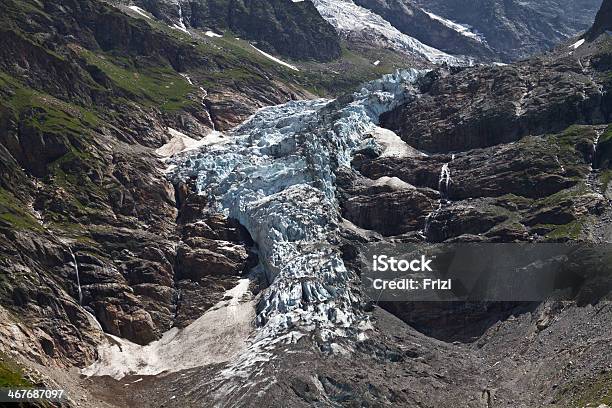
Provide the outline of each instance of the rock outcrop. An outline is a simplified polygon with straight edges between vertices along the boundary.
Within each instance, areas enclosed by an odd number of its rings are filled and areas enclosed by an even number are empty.
[[[18,340],[2,336],[0,350],[22,353],[42,364],[83,365],[95,360],[97,343],[102,340],[98,324],[104,332],[146,345],[174,326],[184,325],[209,308],[252,261],[238,224],[215,218],[206,231],[187,217],[176,202],[175,188],[165,179],[163,163],[153,149],[167,142],[178,128],[198,140],[210,133],[212,128],[223,129],[243,120],[259,107],[307,95],[282,69],[208,45],[197,47],[142,19],[134,19],[103,2],[48,2],[31,6],[12,0],[1,4],[2,33],[0,40],[0,252],[4,278],[0,282],[0,310],[9,329],[21,333]],[[223,270],[221,283],[203,276],[201,265],[214,276],[218,268],[211,268],[213,258]],[[255,74],[236,79],[220,72],[242,69]],[[233,242],[231,252],[218,240]]]
[[[587,34],[589,38],[594,39],[598,36],[607,32],[612,32],[612,2],[608,0],[604,0],[604,1],[599,11],[596,16],[595,22]]]
[[[461,0],[457,1],[439,0],[416,0],[415,2],[424,9],[455,22],[470,26],[472,30],[481,34],[490,48],[494,50],[500,60],[505,62],[519,60],[550,49],[590,28],[594,17],[601,4],[601,0],[586,0],[582,1],[564,0],[521,1],[515,0]]]
[[[9,372],[15,386],[39,382],[13,365],[18,359],[44,373],[40,386],[71,387],[67,406],[327,406],[588,406],[609,401],[612,311],[594,287],[577,295],[578,304],[548,301],[537,304],[381,303],[365,297],[356,261],[361,243],[508,242],[612,241],[610,50],[607,34],[522,63],[503,67],[440,68],[422,77],[414,70],[388,76],[346,97],[292,102],[262,110],[234,131],[220,134],[262,107],[309,95],[300,84],[306,79],[277,65],[263,63],[242,48],[198,38],[144,17],[137,19],[96,0],[29,2],[6,0],[0,6],[0,306],[0,375]],[[146,346],[161,338],[165,361],[156,375],[80,378],[72,368],[88,365],[109,350],[126,354],[134,373],[156,358]],[[231,359],[197,359],[199,365],[171,369],[173,343],[197,344],[200,334],[211,334],[206,340],[222,355],[228,342]],[[176,138],[206,147],[193,153],[181,151],[172,159],[160,156],[178,145],[159,147]],[[288,34],[271,48],[302,38],[302,21],[287,32],[276,26],[266,33]],[[244,277],[260,261],[263,292],[250,294],[253,284]],[[168,17],[173,24],[194,18],[192,2]],[[146,8],[161,18],[179,10],[175,2],[159,3],[159,9]],[[241,27],[257,9],[233,2],[241,12]],[[312,10],[312,5],[288,2],[282,10]],[[317,34],[295,52],[309,53]],[[230,325],[238,321],[240,331],[210,330]],[[195,336],[188,328],[205,313]],[[226,333],[239,334],[241,341],[228,341]],[[202,29],[213,22],[202,13]],[[241,290],[227,295],[240,279]]]
[[[268,1],[254,0],[204,0],[190,1],[143,0],[134,2],[156,17],[178,27],[191,27],[204,30],[212,30],[218,33],[229,32],[246,39],[255,41],[261,49],[299,60],[331,61],[341,56],[340,41],[332,26],[321,18],[310,1],[295,2],[279,0]]]

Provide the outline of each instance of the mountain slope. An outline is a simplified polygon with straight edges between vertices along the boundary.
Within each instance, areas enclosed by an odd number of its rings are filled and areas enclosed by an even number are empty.
[[[100,2],[73,3],[9,1],[2,3],[0,131],[2,158],[2,260],[4,273],[2,306],[7,328],[19,326],[20,316],[30,316],[37,323],[32,327],[20,326],[33,358],[80,364],[93,359],[95,337],[87,331],[94,326],[82,306],[98,319],[106,331],[145,344],[172,326],[176,307],[174,273],[176,253],[176,201],[174,188],[164,179],[161,162],[153,150],[168,141],[180,129],[199,139],[244,119],[260,106],[310,95],[298,85],[294,73],[255,52],[248,53],[228,42],[193,44],[179,32],[130,17]],[[220,255],[220,261],[240,268],[247,256],[241,254],[228,260]],[[180,252],[194,263],[198,257],[186,248]],[[38,313],[46,306],[58,311],[47,317]],[[220,230],[236,230],[222,221],[216,222]],[[4,338],[6,348],[15,347],[15,339]],[[231,239],[242,240],[236,231]]]
[[[596,16],[595,23],[588,32],[588,36],[593,39],[602,34],[612,31],[612,4],[604,1],[604,3],[599,11]]]
[[[436,0],[416,0],[419,6],[438,15],[457,22],[468,25],[481,34],[489,46],[496,52],[503,62],[520,59],[546,50],[582,31],[587,31],[592,24],[594,15],[602,4],[602,0],[554,0],[540,1],[462,0],[458,1]]]
[[[234,143],[209,145],[196,152],[175,155],[171,160],[174,181],[194,179],[194,190],[208,198],[208,210],[232,215],[247,229],[257,246],[262,269],[255,269],[268,283],[265,289],[245,294],[241,306],[257,301],[256,323],[251,329],[249,347],[232,353],[219,370],[216,366],[193,367],[189,357],[178,358],[176,366],[155,367],[156,359],[130,344],[108,345],[95,368],[97,374],[116,373],[116,369],[128,366],[130,375],[103,380],[90,388],[100,396],[107,388],[118,390],[145,376],[129,393],[120,393],[124,405],[143,398],[150,389],[189,391],[168,397],[166,391],[148,400],[150,405],[195,405],[201,401],[222,406],[335,406],[339,404],[406,406],[596,406],[609,402],[610,370],[610,281],[603,281],[594,292],[587,287],[577,291],[575,302],[377,302],[364,296],[357,258],[362,244],[457,242],[609,242],[612,238],[608,148],[610,125],[608,35],[506,67],[439,68],[426,74],[408,70],[364,85],[360,91],[336,100],[299,101],[264,109],[230,133]],[[218,304],[214,311],[242,310],[230,301]],[[226,321],[232,330],[245,322],[239,319]],[[172,336],[187,336],[198,324]],[[130,363],[133,349],[142,365]]]
[[[402,33],[413,37],[426,44],[451,54],[470,55],[484,61],[494,61],[507,62],[523,58],[550,49],[555,45],[589,28],[602,0],[586,0],[578,1],[556,0],[532,2],[506,1],[457,1],[437,0],[433,1],[357,0],[357,4],[370,10],[383,17]]]
[[[383,1],[379,0],[357,0],[356,4],[368,9],[381,16],[404,34],[411,36],[433,47],[454,55],[467,55],[472,56],[482,61],[492,61],[498,56],[488,45],[483,37],[470,29],[438,16],[420,7],[415,3],[398,0]]]
[[[400,242],[565,242],[579,239],[597,243],[610,241],[612,153],[610,123],[610,36],[605,34],[505,67],[438,68],[428,73],[409,69],[361,86],[359,90],[333,99],[313,99],[308,89],[346,80],[346,72],[313,75],[317,62],[299,63],[296,71],[271,59],[229,33],[222,37],[179,25],[176,19],[123,6],[116,8],[94,0],[64,1],[4,0],[0,8],[0,378],[14,385],[32,384],[68,389],[67,406],[105,407],[142,406],[470,406],[583,406],[609,403],[612,309],[600,300],[608,293],[579,292],[579,305],[548,301],[537,304],[445,304],[377,303],[364,294],[355,257],[361,244]],[[438,55],[392,30],[382,41],[397,40]],[[601,12],[594,27],[609,27],[607,13]],[[391,27],[367,12],[387,34]]]
[[[297,2],[278,0],[269,1],[253,0],[201,0],[197,1],[151,0],[142,0],[124,4],[134,4],[152,13],[155,17],[183,30],[190,28],[215,31],[219,33],[230,31],[237,36],[257,42],[258,46],[264,50],[299,60],[331,61],[340,57],[340,42],[333,28],[322,19],[310,2]]]

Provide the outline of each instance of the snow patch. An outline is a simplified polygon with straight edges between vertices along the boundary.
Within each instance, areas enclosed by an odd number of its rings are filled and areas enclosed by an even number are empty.
[[[271,60],[279,64],[289,68],[295,71],[299,71],[299,69],[298,68],[279,59],[259,49],[253,45],[251,43],[251,47],[252,47],[260,53]]]
[[[585,39],[581,39],[576,42],[577,43],[572,44],[569,48],[573,49],[577,49],[578,48],[585,43]]]
[[[466,25],[459,24],[427,11],[423,9],[420,9],[424,12],[431,18],[441,23],[445,26],[455,31],[464,36],[475,40],[479,42],[484,43],[485,41],[483,37],[479,34],[472,31],[470,26]]]
[[[412,190],[416,189],[416,187],[396,177],[383,176],[373,181],[373,185],[378,186],[388,186],[395,190]]]
[[[174,25],[170,26],[173,29],[175,29],[183,32],[191,36],[191,34],[186,28],[186,27],[173,24]]]
[[[192,81],[188,75],[183,73],[180,73],[180,74],[189,84],[193,86],[194,85]]]
[[[205,34],[206,36],[214,38],[219,38],[223,37],[222,35],[209,30],[210,31],[206,31]]]
[[[427,155],[409,145],[405,142],[394,132],[388,129],[377,127],[370,133],[378,145],[381,145],[384,149],[380,157],[397,157],[401,158],[408,157],[422,157]]]
[[[227,140],[221,132],[213,131],[201,139],[199,140],[194,139],[186,135],[181,132],[171,128],[168,128],[168,132],[172,137],[170,141],[155,151],[159,156],[168,157],[181,153],[196,149],[202,146],[223,143],[227,141]]]
[[[144,10],[137,6],[128,6],[128,8],[135,12],[143,17],[148,18],[146,19],[151,19],[151,18]]]
[[[83,374],[89,376],[100,376],[107,375],[119,380],[127,375],[156,375],[163,372],[176,372],[186,369],[231,361],[248,347],[247,339],[253,330],[253,321],[255,317],[255,303],[249,289],[251,279],[245,278],[240,280],[237,286],[225,293],[225,298],[230,297],[230,299],[219,302],[198,319],[184,329],[173,328],[165,333],[161,339],[144,346],[107,334],[108,342],[99,349],[99,359],[92,365],[82,370]]]

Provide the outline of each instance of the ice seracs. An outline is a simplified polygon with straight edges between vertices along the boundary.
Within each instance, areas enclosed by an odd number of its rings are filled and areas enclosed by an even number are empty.
[[[256,378],[262,366],[275,357],[275,348],[282,344],[293,343],[310,334],[315,335],[322,348],[339,353],[347,352],[355,342],[365,340],[372,327],[361,307],[363,301],[359,289],[359,277],[345,266],[338,245],[342,220],[336,196],[335,173],[341,167],[349,167],[354,151],[377,145],[370,133],[376,129],[379,116],[415,96],[413,83],[422,73],[415,70],[405,70],[367,84],[359,91],[341,101],[323,99],[296,101],[262,109],[241,125],[226,134],[223,143],[203,143],[194,149],[185,149],[187,135],[173,129],[167,130],[178,145],[157,153],[169,154],[176,151],[166,162],[171,165],[168,176],[174,181],[195,179],[196,191],[207,198],[208,211],[237,219],[249,232],[256,245],[260,263],[252,273],[264,277],[268,284],[256,300],[246,291],[247,283],[243,281],[229,294],[232,300],[221,302],[183,330],[173,329],[148,346],[139,346],[111,336],[111,341],[99,351],[101,359],[83,372],[88,375],[108,375],[119,378],[127,374],[153,374],[215,363],[226,363],[214,381],[227,382],[217,390],[220,399],[239,385],[237,378]],[[410,188],[399,180],[388,178],[372,182],[387,184],[399,189]]]
[[[375,141],[367,134],[374,130],[379,116],[412,96],[412,83],[419,75],[419,71],[409,70],[384,77],[366,85],[347,102],[324,100],[293,101],[286,104],[262,109],[227,135],[230,142],[223,145],[203,146],[198,150],[172,160],[178,167],[174,171],[174,179],[195,178],[199,193],[206,196],[212,212],[219,212],[239,220],[247,229],[258,246],[260,258],[269,286],[263,294],[257,319],[260,326],[258,338],[274,338],[289,331],[317,330],[323,338],[331,338],[345,331],[358,330],[367,319],[358,311],[359,296],[350,289],[357,277],[347,270],[335,245],[341,220],[335,194],[335,172],[340,165],[349,167],[353,151]]]

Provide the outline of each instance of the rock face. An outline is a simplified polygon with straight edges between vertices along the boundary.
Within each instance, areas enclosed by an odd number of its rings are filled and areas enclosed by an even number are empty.
[[[611,242],[610,218],[612,209],[609,192],[609,154],[610,126],[609,37],[605,34],[594,40],[510,66],[431,72],[418,83],[420,94],[390,112],[381,114],[381,124],[392,130],[409,145],[424,151],[427,155],[399,153],[383,143],[381,149],[364,150],[356,155],[352,164],[358,175],[341,178],[343,216],[359,227],[384,236],[393,235],[390,242],[516,242],[520,241],[559,242],[582,240],[590,242]],[[478,347],[492,340],[487,332],[495,320],[505,320],[511,315],[536,310],[536,314],[558,313],[540,305],[467,303],[447,304],[400,303],[383,303],[384,308],[423,333],[447,341],[477,341]],[[392,221],[368,217],[371,211],[370,199],[376,197],[379,207],[388,207],[379,190],[365,189],[364,185],[374,185],[381,180],[397,180],[394,184],[412,192],[432,193],[433,209],[426,214],[386,211],[395,216]],[[534,323],[534,332],[540,332],[548,327],[550,317],[544,316]],[[419,206],[412,203],[408,207],[415,212]],[[369,237],[362,232],[362,239]]]
[[[417,4],[426,10],[453,21],[470,26],[482,36],[502,61],[517,60],[549,49],[591,27],[595,14],[601,5],[601,0],[584,0],[580,1],[564,0],[549,0],[543,1],[461,0],[457,1],[441,0],[416,0]]]
[[[355,3],[380,15],[394,27],[405,34],[415,38],[426,44],[450,54],[459,55],[468,55],[484,61],[493,60],[499,56],[490,47],[482,36],[473,31],[468,27],[463,27],[430,12],[427,4],[422,8],[415,2],[409,2],[397,0],[386,1],[380,0],[357,0]]]
[[[333,100],[286,101],[310,95],[299,85],[303,78],[254,58],[243,49],[178,32],[145,17],[135,19],[106,4],[88,0],[32,2],[6,0],[0,6],[0,354],[0,374],[5,370],[5,354],[48,367],[47,375],[89,394],[67,406],[339,406],[587,406],[609,401],[612,309],[598,301],[609,293],[580,292],[582,306],[550,301],[539,304],[378,304],[364,295],[355,261],[360,244],[374,242],[609,242],[612,238],[610,45],[606,33],[584,43],[507,67],[439,68],[426,75],[409,69],[363,86],[358,92]],[[128,340],[143,345],[194,334],[185,327],[211,311],[196,335],[240,319],[242,341],[233,343],[214,329],[209,338],[222,353],[226,342],[243,347],[232,361],[200,359],[202,366],[156,376],[81,379],[49,368],[84,367],[97,358],[102,342],[121,353]],[[158,8],[141,3],[148,10],[177,25],[194,16],[193,3],[156,3]],[[254,3],[235,3],[242,23],[282,16],[273,3],[256,8]],[[162,158],[160,146],[182,134],[202,149]],[[250,301],[239,302],[252,285],[244,276],[257,264],[266,287]],[[124,350],[138,372],[140,346]],[[287,2],[281,10],[312,10],[312,6]],[[250,119],[226,134],[217,133],[242,121],[257,111]],[[289,35],[300,37],[303,26],[296,22]],[[227,293],[240,280],[244,287],[233,296]],[[207,7],[202,14],[227,10]]]
[[[206,30],[211,30],[222,33],[229,30],[236,35],[256,42],[261,49],[299,60],[329,61],[340,57],[340,41],[332,26],[323,20],[309,1],[297,2],[278,0],[269,1],[255,0],[206,0],[188,1],[142,0],[135,3],[159,18],[182,27],[191,27]]]
[[[594,25],[592,27],[588,32],[588,36],[593,39],[607,31],[612,31],[612,3],[608,0],[604,0],[600,10],[597,14]]]
[[[492,61],[511,62],[550,49],[556,45],[588,29],[591,25],[596,12],[601,4],[601,0],[586,0],[578,2],[565,0],[529,1],[458,1],[441,0],[429,1],[413,0],[409,1],[389,0],[355,0],[356,4],[381,16],[399,31],[441,51],[456,55],[468,55],[482,61]]]
[[[600,89],[601,85],[593,80],[590,73],[583,71],[578,60],[574,58],[563,58],[550,62],[537,58],[513,66],[465,70],[457,73],[436,78],[432,75],[431,82],[423,85],[424,96],[381,117],[384,126],[395,131],[410,145],[427,152],[449,152],[489,146],[516,141],[526,135],[560,131],[575,123],[607,123],[610,114],[607,96]]]

